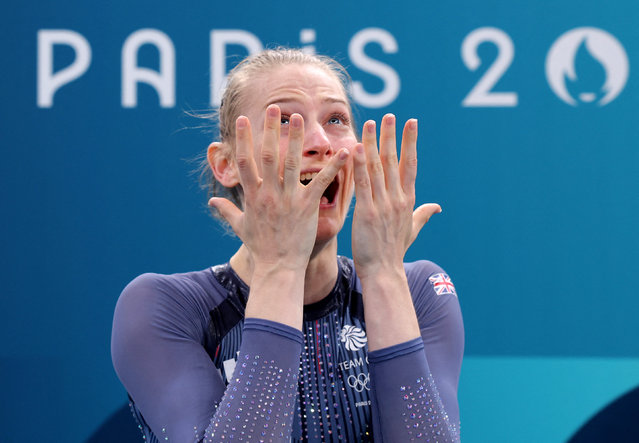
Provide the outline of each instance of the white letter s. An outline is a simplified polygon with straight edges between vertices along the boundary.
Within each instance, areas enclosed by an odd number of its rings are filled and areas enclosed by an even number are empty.
[[[396,71],[388,65],[368,57],[364,52],[364,47],[370,42],[375,42],[380,44],[385,53],[396,53],[398,50],[398,45],[394,37],[386,30],[379,28],[367,28],[356,33],[349,43],[348,53],[350,58],[355,66],[364,71],[380,77],[384,83],[384,87],[381,92],[374,94],[369,93],[364,90],[362,83],[358,81],[354,81],[352,85],[352,91],[353,99],[358,103],[364,106],[372,108],[378,108],[386,106],[392,103],[398,97],[400,90],[400,79]]]

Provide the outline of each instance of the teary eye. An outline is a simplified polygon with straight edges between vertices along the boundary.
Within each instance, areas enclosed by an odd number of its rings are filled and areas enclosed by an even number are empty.
[[[327,121],[328,125],[348,125],[349,123],[349,118],[345,115],[341,113],[337,113],[332,115],[331,115]]]

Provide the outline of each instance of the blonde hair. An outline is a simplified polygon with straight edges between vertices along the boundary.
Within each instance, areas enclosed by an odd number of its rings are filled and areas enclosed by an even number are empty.
[[[216,121],[219,132],[219,138],[229,152],[223,153],[230,158],[234,158],[235,130],[235,121],[240,115],[246,104],[248,90],[250,85],[266,72],[279,67],[289,65],[309,65],[318,67],[336,78],[341,86],[344,96],[348,97],[347,91],[350,77],[345,69],[339,62],[327,56],[307,54],[298,49],[278,47],[273,49],[268,49],[244,59],[229,72],[226,87],[223,93],[219,109],[215,112],[208,115]],[[220,196],[227,198],[240,208],[242,205],[243,193],[240,185],[230,188],[226,188],[216,180],[205,157],[200,166],[200,181],[203,187],[208,191],[209,197]],[[217,218],[221,218],[214,210],[213,215]],[[348,111],[353,114],[350,106]],[[354,122],[351,114],[350,121]]]

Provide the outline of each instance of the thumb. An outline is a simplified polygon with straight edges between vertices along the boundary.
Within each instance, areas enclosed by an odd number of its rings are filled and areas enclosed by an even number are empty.
[[[417,237],[419,233],[423,227],[428,221],[433,214],[439,213],[443,212],[439,204],[431,203],[423,204],[413,211],[413,220],[411,237],[410,244],[412,244]]]
[[[242,238],[241,232],[241,220],[243,216],[243,213],[237,206],[227,199],[218,197],[214,197],[209,200],[208,205],[216,209],[233,230],[238,237]]]

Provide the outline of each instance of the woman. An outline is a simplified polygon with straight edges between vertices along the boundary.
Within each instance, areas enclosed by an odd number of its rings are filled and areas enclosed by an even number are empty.
[[[456,294],[448,276],[432,262],[403,263],[404,253],[431,215],[441,210],[437,204],[423,205],[413,212],[415,195],[417,120],[409,120],[403,130],[400,161],[396,156],[394,115],[386,115],[381,123],[379,154],[374,121],[365,122],[361,144],[356,139],[341,66],[332,60],[279,48],[243,60],[231,73],[219,113],[221,141],[209,145],[207,160],[216,182],[227,190],[228,199],[215,196],[209,201],[244,243],[227,263],[203,271],[166,276],[146,273],[125,287],[116,308],[112,341],[113,364],[132,400],[132,408],[147,439],[179,442],[196,440],[289,441],[458,441],[457,385],[463,350],[463,328]],[[356,197],[352,238],[353,261],[337,256],[337,237],[347,214],[354,189]]]

